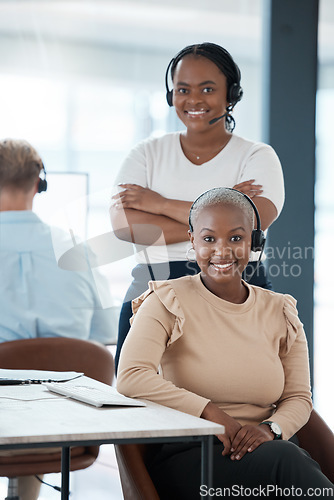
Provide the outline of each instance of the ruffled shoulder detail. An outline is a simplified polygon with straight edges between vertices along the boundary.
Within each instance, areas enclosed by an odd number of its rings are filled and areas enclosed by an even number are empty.
[[[287,333],[285,345],[282,346],[282,354],[287,354],[290,350],[292,346],[296,339],[299,330],[303,329],[303,325],[299,318],[298,313],[296,306],[297,302],[291,295],[285,294],[284,297],[283,308],[283,312],[285,317],[287,329]]]
[[[175,318],[174,324],[167,346],[174,342],[183,335],[183,328],[185,317],[182,308],[170,280],[170,281],[151,281],[148,283],[149,289],[141,295],[132,301],[132,305],[133,315],[130,321],[131,324],[138,310],[147,297],[153,293],[155,294],[163,305]]]
[[[130,324],[132,324],[134,318],[138,310],[142,304],[146,299],[152,292],[153,291],[149,289],[136,298],[132,300],[132,309],[133,315],[130,319]]]

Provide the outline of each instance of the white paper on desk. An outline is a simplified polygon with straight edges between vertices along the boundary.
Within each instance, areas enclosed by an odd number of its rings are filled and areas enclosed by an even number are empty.
[[[85,374],[73,371],[69,372],[48,371],[40,370],[24,370],[4,369],[0,369],[0,380],[5,379],[21,381],[25,381],[27,380],[35,382],[46,382],[50,381],[54,382],[61,381],[68,381],[82,376]]]

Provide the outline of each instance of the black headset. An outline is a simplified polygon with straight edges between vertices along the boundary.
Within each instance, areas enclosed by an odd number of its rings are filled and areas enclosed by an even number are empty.
[[[264,232],[261,228],[261,222],[259,213],[255,204],[249,196],[245,194],[238,191],[239,192],[247,199],[252,206],[256,217],[257,225],[256,229],[252,229],[251,246],[251,250],[254,252],[259,251],[263,251],[265,245],[266,239]],[[234,188],[228,188],[232,190]]]
[[[227,91],[227,100],[230,104],[232,108],[240,101],[243,95],[243,90],[239,82],[235,82],[231,85],[230,85]],[[168,81],[169,71],[175,60],[176,60],[177,56],[175,56],[168,64],[165,76],[166,96],[167,103],[171,108],[173,105],[173,90],[169,89]],[[238,74],[241,75],[238,67]],[[239,80],[240,82],[240,77]]]
[[[246,198],[251,205],[255,213],[257,225],[256,229],[252,229],[251,244],[251,250],[254,252],[263,251],[265,245],[266,239],[264,232],[261,228],[261,222],[259,213],[256,206],[252,200],[249,196],[239,191],[232,188],[225,188],[229,190],[234,191],[240,194],[245,198]],[[189,227],[191,232],[193,232],[193,227],[191,221],[191,214],[194,204],[209,191],[205,191],[195,200],[190,209],[189,216]]]
[[[38,189],[38,193],[39,193],[43,192],[47,190],[46,169],[45,171],[45,168],[43,163],[42,166],[41,172],[43,173],[44,177],[45,178],[39,178]]]
[[[166,99],[169,106],[172,107],[173,105],[173,90],[170,90],[169,88],[168,81],[168,77],[169,71],[175,59],[176,58],[172,58],[168,64],[165,76],[166,95]]]

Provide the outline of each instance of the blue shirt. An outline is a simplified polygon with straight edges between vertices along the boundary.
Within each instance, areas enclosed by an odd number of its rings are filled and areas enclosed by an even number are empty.
[[[102,309],[96,283],[88,265],[85,271],[68,271],[58,267],[52,240],[57,234],[61,240],[64,233],[60,230],[52,230],[31,211],[0,211],[0,342],[37,337],[70,337],[95,340],[105,344],[112,343],[114,335],[114,321],[112,309]],[[101,284],[106,290],[106,285],[101,275]]]

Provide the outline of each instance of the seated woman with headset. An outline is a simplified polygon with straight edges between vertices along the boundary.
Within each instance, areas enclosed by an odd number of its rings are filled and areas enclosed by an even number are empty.
[[[307,344],[302,324],[299,319],[294,298],[246,283],[242,278],[242,273],[248,262],[250,251],[264,245],[264,239],[255,205],[245,194],[230,188],[214,188],[200,195],[191,207],[189,219],[189,235],[201,272],[194,276],[187,276],[172,280],[149,283],[149,290],[133,301],[134,316],[129,334],[122,349],[117,382],[118,390],[128,396],[142,398],[224,425],[225,434],[217,436],[214,446],[214,486],[218,495],[222,488],[265,488],[268,497],[277,497],[282,488],[297,489],[305,496],[309,488],[333,488],[333,484],[322,473],[318,464],[303,450],[288,440],[308,421],[312,407],[310,388]],[[196,499],[205,493],[205,485],[200,485],[200,463],[201,449],[198,444],[165,444],[148,467],[161,499]],[[253,229],[254,210],[257,218],[257,229]]]

